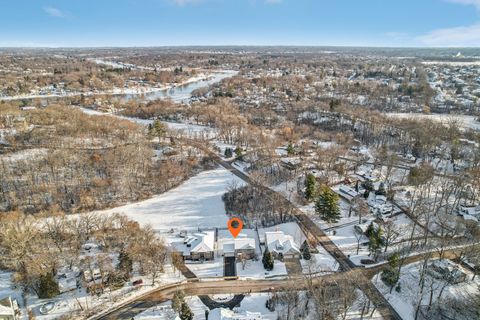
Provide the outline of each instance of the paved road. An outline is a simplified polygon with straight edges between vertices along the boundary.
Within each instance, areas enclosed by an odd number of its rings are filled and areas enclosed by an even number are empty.
[[[229,162],[222,159],[216,152],[212,151],[207,147],[193,140],[188,140],[187,142],[210,155],[216,162],[236,176],[240,178],[251,185],[261,189],[269,196],[278,195],[274,198],[282,202],[281,204],[284,208],[288,208],[306,235],[310,239],[315,239],[330,255],[334,257],[339,264],[341,271],[348,272],[357,267],[345,255],[317,224],[316,224],[302,211],[295,205],[281,194],[269,188],[255,182],[247,175],[236,168]],[[360,273],[358,277],[363,278],[359,282],[359,287],[368,297],[377,308],[384,319],[390,319],[401,320],[401,317],[372,283]]]
[[[173,295],[176,291],[184,291],[187,296],[196,296],[200,295],[205,296],[217,294],[232,294],[239,295],[251,293],[256,293],[276,291],[281,291],[283,288],[291,286],[293,282],[298,290],[307,289],[310,284],[317,285],[329,283],[334,283],[347,277],[354,280],[358,284],[359,288],[367,294],[379,310],[389,309],[389,304],[386,305],[382,300],[375,300],[375,297],[381,294],[371,282],[371,278],[382,271],[387,261],[371,268],[355,268],[348,271],[321,275],[306,276],[306,275],[293,276],[286,279],[254,280],[238,280],[232,283],[232,281],[219,279],[210,281],[195,281],[195,280],[164,286],[132,299],[117,307],[116,309],[106,313],[90,317],[89,320],[131,319],[140,313],[154,306],[172,299]],[[420,261],[425,258],[425,253],[419,254],[407,257],[404,261],[404,265]],[[458,258],[460,250],[457,248],[444,251],[444,258],[454,259]],[[433,251],[429,253],[431,259],[439,258],[439,252]],[[392,319],[394,315],[386,313],[387,319]]]
[[[319,227],[304,213],[282,195],[277,197],[283,206],[289,209],[307,236],[323,246],[327,252],[331,254],[339,264],[342,272],[325,275],[318,275],[310,277],[300,276],[289,277],[289,279],[265,280],[239,280],[234,282],[226,280],[210,281],[206,282],[193,279],[185,283],[163,287],[127,302],[110,312],[105,314],[91,317],[90,320],[105,319],[130,319],[136,315],[160,303],[170,300],[176,291],[181,290],[190,296],[206,296],[214,294],[240,294],[276,291],[292,284],[292,280],[299,289],[306,289],[308,285],[306,279],[315,285],[331,281],[344,279],[348,276],[355,280],[359,288],[365,293],[385,319],[394,319],[398,320],[402,319],[369,279],[382,270],[384,263],[372,268],[360,268],[353,264]],[[276,192],[266,187],[256,184],[250,177],[219,157],[216,153],[193,140],[188,142],[211,155],[215,161],[238,177],[250,184],[263,189],[267,196],[274,196]],[[416,262],[424,258],[424,254],[419,254],[407,258],[404,264]],[[446,256],[454,258],[458,249],[445,251]],[[432,256],[439,255],[434,252]]]

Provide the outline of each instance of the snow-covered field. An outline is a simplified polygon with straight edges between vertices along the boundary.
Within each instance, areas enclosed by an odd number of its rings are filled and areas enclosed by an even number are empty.
[[[437,114],[432,114],[410,113],[387,113],[386,115],[391,117],[402,118],[427,119],[443,123],[447,123],[452,121],[456,121],[462,127],[467,129],[480,130],[480,122],[478,122],[474,116],[464,115]]]
[[[201,228],[226,227],[228,219],[221,196],[226,192],[229,185],[236,180],[240,186],[243,182],[228,171],[222,168],[216,169],[202,172],[186,181],[182,185],[163,194],[154,197],[150,199],[106,210],[95,212],[99,214],[121,213],[138,222],[142,225],[150,225],[158,232],[167,232],[172,229],[179,230],[191,230]]]

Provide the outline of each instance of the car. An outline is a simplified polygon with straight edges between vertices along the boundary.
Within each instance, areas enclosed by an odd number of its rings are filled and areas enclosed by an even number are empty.
[[[376,262],[372,259],[361,259],[360,262],[365,265],[368,265],[373,264]]]
[[[143,284],[143,280],[141,279],[139,279],[132,282],[133,287],[134,286],[137,286]]]
[[[55,303],[53,300],[42,305],[39,310],[42,315],[46,315],[50,313],[55,307]]]

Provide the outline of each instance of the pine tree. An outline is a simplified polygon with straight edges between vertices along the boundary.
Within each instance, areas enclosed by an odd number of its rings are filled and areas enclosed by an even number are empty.
[[[312,259],[311,258],[311,251],[308,242],[305,240],[301,247],[301,251],[302,253],[303,259],[308,260]]]
[[[58,284],[55,279],[53,273],[49,272],[49,273],[40,276],[38,283],[38,288],[37,292],[40,299],[49,299],[54,297],[60,294]]]
[[[274,260],[272,255],[267,246],[264,252],[262,260],[264,268],[269,271],[273,270],[274,266]]]
[[[159,139],[163,138],[166,134],[166,129],[165,125],[162,122],[157,119],[157,121],[156,119],[150,127],[149,125],[149,131],[150,135],[154,137],[158,137]]]
[[[237,159],[241,161],[243,160],[242,149],[239,147],[237,147],[234,151]]]
[[[382,240],[383,231],[380,226],[371,223],[367,229],[365,233],[369,239],[369,248],[370,252],[374,257],[375,261],[376,260],[379,253],[380,252],[383,245],[383,238]]]
[[[307,200],[312,200],[314,196],[315,192],[315,188],[316,180],[314,175],[310,173],[308,174],[307,175],[305,181],[305,186],[306,190],[305,192],[305,196]]]
[[[117,269],[122,273],[125,280],[130,278],[131,273],[133,269],[133,263],[131,259],[127,253],[122,249],[119,254],[119,262],[117,266]]]
[[[384,283],[390,287],[390,293],[392,292],[393,288],[397,283],[399,279],[400,276],[399,271],[399,257],[398,253],[395,253],[388,259],[389,263],[383,271],[382,270],[381,278]]]
[[[193,314],[190,308],[186,302],[183,302],[181,308],[180,319],[183,320],[192,320],[193,318]]]
[[[371,180],[365,180],[362,184],[362,185],[364,188],[364,189],[369,191],[370,192],[374,191],[374,186]]]
[[[182,305],[185,303],[184,298],[184,293],[181,291],[176,291],[173,296],[171,303],[172,309],[179,314],[181,313]]]
[[[293,144],[290,142],[287,147],[287,154],[289,155],[293,155],[295,154],[295,150]]]
[[[315,210],[318,215],[323,219],[328,222],[336,222],[340,217],[339,196],[332,190],[326,186],[322,186],[320,194],[315,204]]]
[[[225,157],[227,158],[231,158],[233,156],[233,152],[231,148],[226,148],[224,154]]]
[[[379,195],[386,196],[387,194],[384,184],[385,183],[380,183],[378,190],[374,193],[377,195]]]

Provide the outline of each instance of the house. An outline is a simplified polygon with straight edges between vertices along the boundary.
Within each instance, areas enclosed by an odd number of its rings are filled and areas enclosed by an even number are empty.
[[[74,290],[77,288],[77,281],[76,277],[68,276],[64,276],[66,277],[60,277],[58,280],[58,285],[60,293],[62,293]]]
[[[96,282],[101,279],[102,279],[102,274],[100,269],[98,268],[94,268],[91,270],[84,270],[83,272],[84,280],[88,283],[92,282]]]
[[[367,202],[370,207],[371,212],[378,215],[379,216],[386,215],[390,214],[394,212],[394,205],[388,202],[386,196],[382,195],[376,195],[375,193],[371,193],[369,197]]]
[[[222,243],[221,252],[224,257],[234,257],[244,259],[252,259],[256,257],[256,243],[255,239],[246,235],[241,233],[234,239],[223,240]]]
[[[154,307],[143,313],[146,316],[141,318],[143,319],[147,319],[166,320],[180,320],[180,317],[178,316],[176,311],[174,311],[170,305],[158,305]]]
[[[218,308],[210,311],[208,318],[210,320],[263,320],[265,319],[260,312],[239,311],[235,311],[227,309],[222,308]]]
[[[174,250],[182,254],[184,260],[192,260],[197,261],[212,260],[214,259],[215,243],[215,231],[206,231],[204,232],[196,233],[190,236],[185,237],[184,242],[173,243]]]
[[[72,268],[64,267],[65,268],[60,268],[60,270],[58,271],[56,276],[59,287],[60,294],[61,293],[62,293],[70,291],[77,289],[77,277],[81,275],[80,271],[76,267]]]
[[[272,254],[274,258],[279,259],[299,259],[301,255],[299,248],[295,243],[292,236],[286,234],[282,231],[275,231],[271,232],[265,232],[265,246],[267,246],[269,250]]]
[[[12,297],[7,297],[5,298],[0,300],[0,320],[16,320],[16,309],[18,308],[16,304],[16,301],[11,298]]]
[[[339,194],[349,200],[351,200],[356,197],[360,194],[353,189],[347,186],[343,185],[339,187]]]
[[[465,282],[467,278],[467,274],[459,267],[452,262],[448,260],[436,260],[429,265],[427,272],[433,277],[437,279],[442,279],[452,284],[456,284],[460,283]]]
[[[282,166],[289,170],[296,170],[300,168],[301,166],[301,162],[300,158],[289,157],[287,158],[282,158],[281,161]]]

